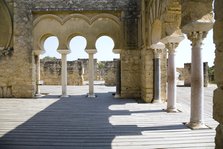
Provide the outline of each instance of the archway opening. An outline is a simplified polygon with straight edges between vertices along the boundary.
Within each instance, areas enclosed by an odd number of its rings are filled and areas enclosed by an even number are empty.
[[[116,70],[117,72],[116,64],[116,60],[120,58],[120,55],[118,54],[114,54],[113,51],[115,44],[114,40],[111,37],[107,36],[102,36],[98,38],[95,44],[97,51],[95,57],[97,60],[97,76],[95,79],[102,82],[98,82],[105,85],[111,87],[112,90],[113,88],[115,93],[116,79]]]
[[[44,42],[43,43],[43,47],[45,51],[46,52],[39,57],[42,59],[43,59],[47,57],[48,59],[48,57],[53,58],[57,58],[58,60],[61,56],[57,51],[57,50],[59,46],[59,41],[57,37],[55,36],[51,36],[47,38],[46,38]]]
[[[71,61],[79,59],[84,59],[88,58],[88,54],[85,51],[87,45],[87,41],[85,37],[81,36],[76,36],[74,37],[70,40],[69,47],[71,51],[71,54],[68,55],[68,61]]]
[[[60,67],[60,55],[57,51],[57,50],[59,46],[59,41],[57,37],[55,36],[49,36],[43,41],[42,42],[43,45],[41,45],[44,49],[45,53],[41,54],[40,57],[40,79],[39,84],[42,85],[59,85],[61,84],[61,80],[59,76],[60,74],[60,72],[58,68]]]
[[[85,81],[87,79],[87,75],[86,73],[88,69],[87,68],[87,61],[88,55],[85,51],[85,50],[87,46],[87,41],[85,37],[81,36],[75,36],[69,40],[69,48],[71,51],[67,58],[67,64],[68,70],[67,74],[68,81],[67,79],[67,84],[71,86],[80,86],[86,84]]]

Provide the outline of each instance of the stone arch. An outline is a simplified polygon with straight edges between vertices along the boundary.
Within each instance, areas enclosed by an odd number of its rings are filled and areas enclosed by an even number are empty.
[[[9,48],[10,45],[12,41],[13,31],[12,19],[9,8],[8,7],[5,1],[3,0],[1,0],[0,3],[0,19],[1,17],[0,26],[1,30],[0,31],[0,47],[1,49],[5,49]]]
[[[100,14],[97,14],[92,17],[82,14],[70,14],[62,18],[54,14],[45,14],[36,18],[33,23],[34,29],[33,28],[34,42],[34,48],[38,47],[38,43],[37,45],[36,41],[46,34],[51,34],[58,37],[58,38],[60,42],[59,49],[68,49],[69,47],[68,43],[72,36],[79,35],[84,36],[87,40],[87,49],[95,49],[95,43],[99,35],[107,35],[113,39],[116,45],[115,49],[121,49],[123,41],[122,40],[122,34],[121,23],[120,19],[116,16],[111,14],[104,13]],[[48,26],[53,26],[52,28],[48,28]],[[40,49],[42,47],[40,46],[39,46]]]
[[[99,14],[93,17],[92,16],[91,23],[91,24],[98,20],[98,19],[103,18],[109,19],[117,23],[118,26],[122,25],[121,24],[121,22],[119,18],[113,15],[106,13],[101,13],[103,14]]]
[[[66,40],[67,48],[68,46],[70,50],[70,45],[69,45],[72,39],[78,36],[79,36],[83,37],[87,40],[86,35],[85,35],[81,33],[71,33],[71,34],[67,36]],[[87,42],[87,43],[88,43],[89,42]]]
[[[72,14],[64,18],[62,24],[64,24],[72,19],[80,19],[85,21],[89,24],[91,24],[90,18],[85,15],[81,14]]]
[[[45,51],[44,46],[44,42],[45,42],[47,38],[54,36],[58,38],[58,37],[52,34],[47,33],[47,34],[42,35],[39,39],[38,44],[39,49]]]
[[[57,21],[61,24],[63,24],[63,22],[62,18],[59,17],[59,16],[52,14],[44,14],[46,15],[42,15],[36,18],[33,22],[33,27],[35,28],[37,25],[38,24],[43,20],[48,19],[52,19]]]
[[[43,50],[43,42],[45,41],[44,39],[48,38],[50,36],[56,36],[58,39],[62,37],[60,37],[61,19],[60,18],[54,15],[49,14],[38,17],[34,20],[33,25],[33,49]],[[48,26],[54,26],[49,28]]]

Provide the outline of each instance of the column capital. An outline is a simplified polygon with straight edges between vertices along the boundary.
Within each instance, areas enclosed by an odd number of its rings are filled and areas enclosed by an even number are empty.
[[[47,51],[43,50],[34,50],[33,53],[34,55],[38,56],[45,53]]]
[[[153,44],[149,47],[152,49],[153,49],[154,54],[154,58],[160,58],[162,52],[165,48],[165,44],[161,43],[163,42],[158,42],[160,43]]]
[[[86,52],[89,54],[93,54],[97,53],[97,50],[95,49],[85,49],[85,53]]]
[[[176,51],[177,46],[178,48],[179,43],[168,43],[167,42],[166,47],[168,50],[168,52],[169,54],[177,52]]]
[[[193,31],[195,32],[191,32],[187,34],[188,39],[192,42],[192,46],[201,46],[203,40],[206,36],[208,32],[206,31],[195,31],[197,32]]]
[[[59,52],[61,54],[65,54],[65,55],[70,53],[72,52],[68,49],[61,49],[56,51]]]
[[[161,49],[153,49],[154,54],[154,58],[160,58],[161,56],[161,54],[163,50]]]

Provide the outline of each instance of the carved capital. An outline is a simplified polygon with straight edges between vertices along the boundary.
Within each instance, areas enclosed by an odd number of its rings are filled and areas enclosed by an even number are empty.
[[[191,40],[193,48],[195,46],[199,46],[199,48],[202,44],[203,39],[205,38],[208,32],[204,31],[199,31],[195,32],[191,32],[188,34],[187,35],[188,39]]]
[[[97,50],[95,49],[85,49],[85,51],[89,54],[93,54],[97,53]]]
[[[65,55],[70,53],[71,51],[68,49],[60,49],[62,50],[57,50],[60,54]]]
[[[154,54],[154,58],[160,58],[163,50],[161,49],[155,49],[153,50]]]
[[[177,46],[178,48],[179,43],[168,43],[167,42],[166,47],[168,50],[168,52],[169,54],[177,52],[176,51]]]

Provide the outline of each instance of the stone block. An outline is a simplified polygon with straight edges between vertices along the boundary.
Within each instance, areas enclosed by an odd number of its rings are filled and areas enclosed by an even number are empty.
[[[213,107],[213,118],[220,123],[223,124],[223,107],[222,109],[223,105],[223,97],[222,99],[223,95],[223,90],[219,88],[214,91]]]
[[[216,129],[215,144],[215,148],[218,149],[222,149],[223,147],[223,125],[221,124],[219,124]]]

